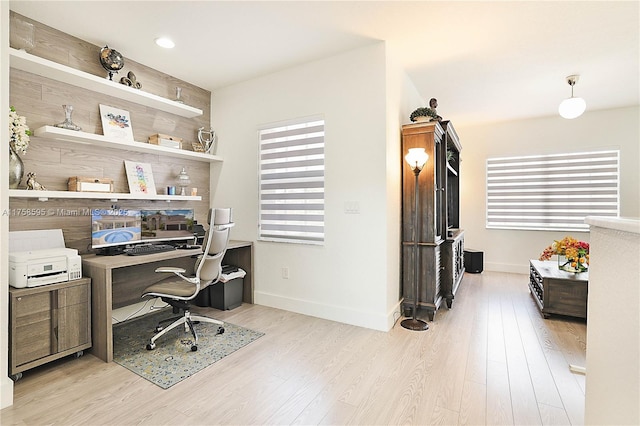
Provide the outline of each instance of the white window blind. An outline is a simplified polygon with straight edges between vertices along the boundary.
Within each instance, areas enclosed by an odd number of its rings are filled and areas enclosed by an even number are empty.
[[[538,230],[555,230],[588,231],[589,227],[584,222],[585,216],[593,215],[602,216],[619,216],[619,150],[606,151],[487,159],[487,215],[486,224],[487,228]]]
[[[324,242],[324,119],[315,118],[301,122],[267,127],[259,131],[260,153],[260,216],[259,239],[263,240],[319,244]]]

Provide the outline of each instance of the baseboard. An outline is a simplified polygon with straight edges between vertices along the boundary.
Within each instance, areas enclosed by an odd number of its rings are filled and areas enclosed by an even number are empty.
[[[522,274],[529,275],[529,265],[513,264],[500,263],[492,262],[486,262],[485,260],[484,271],[502,272],[511,273]]]
[[[0,378],[0,409],[2,409],[13,405],[14,383],[8,376],[3,376],[5,377]]]
[[[315,317],[362,327],[386,332],[390,330],[400,313],[400,303],[385,315],[349,309],[341,306],[323,304],[306,300],[292,298],[259,291],[254,291],[254,303],[260,305],[266,306]]]

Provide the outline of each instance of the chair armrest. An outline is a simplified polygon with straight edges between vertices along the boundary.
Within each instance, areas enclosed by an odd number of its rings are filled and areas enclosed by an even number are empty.
[[[186,272],[186,270],[182,268],[176,267],[160,267],[155,270],[156,273],[164,272],[173,273],[182,273],[182,274]]]

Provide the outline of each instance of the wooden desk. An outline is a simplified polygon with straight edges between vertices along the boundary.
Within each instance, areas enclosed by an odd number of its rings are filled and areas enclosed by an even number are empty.
[[[118,255],[114,256],[97,256],[93,254],[83,256],[83,274],[91,278],[92,292],[92,332],[93,342],[91,353],[106,362],[112,362],[113,355],[112,309],[141,301],[142,291],[149,285],[166,277],[166,275],[155,273],[155,269],[161,265],[183,267],[189,271],[193,269],[194,261],[191,257],[200,254],[201,250],[178,250],[139,256]],[[222,263],[235,265],[246,271],[243,292],[243,302],[253,303],[253,247],[252,242],[231,240]]]

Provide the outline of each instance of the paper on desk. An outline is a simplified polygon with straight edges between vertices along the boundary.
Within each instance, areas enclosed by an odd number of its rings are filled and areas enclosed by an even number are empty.
[[[246,272],[242,269],[238,269],[238,271],[226,274],[221,274],[219,281],[224,283],[232,280],[238,278],[243,278],[246,276]]]

